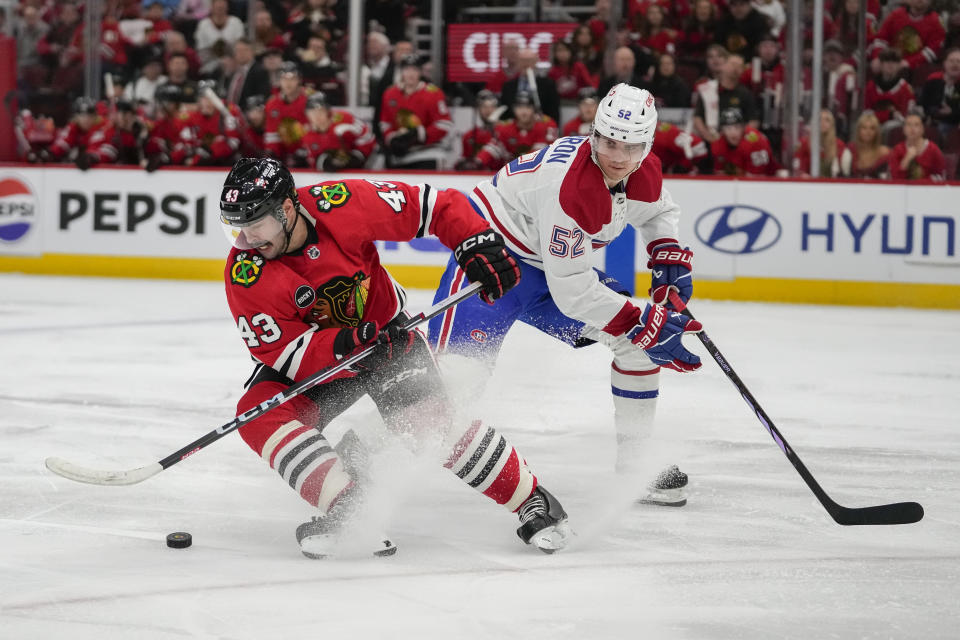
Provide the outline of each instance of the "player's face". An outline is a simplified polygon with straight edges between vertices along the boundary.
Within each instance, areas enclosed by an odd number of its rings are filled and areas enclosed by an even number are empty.
[[[263,125],[265,118],[265,108],[259,108],[248,109],[245,113],[247,119],[250,124],[255,127],[259,127]]]
[[[287,73],[282,76],[280,80],[280,87],[282,92],[286,95],[290,96],[294,94],[298,91],[300,85],[300,81],[299,77],[291,73]]]
[[[598,105],[596,101],[592,100],[582,100],[578,106],[581,118],[584,122],[592,122],[596,115]]]
[[[490,100],[485,100],[479,104],[478,109],[479,116],[483,121],[487,121],[492,115],[497,108],[497,102]]]
[[[727,142],[731,147],[735,147],[739,145],[743,137],[744,129],[744,125],[740,124],[729,124],[721,127],[721,132]]]
[[[414,66],[406,66],[401,71],[401,81],[405,86],[412,87],[416,86],[420,81],[421,77],[421,73],[420,69]]]
[[[86,131],[90,129],[94,126],[97,116],[92,114],[83,113],[76,116],[77,125],[82,129]]]
[[[627,144],[621,141],[617,141],[594,133],[591,143],[596,154],[597,161],[607,178],[616,181],[621,180],[631,173],[643,159],[646,149],[646,144]]]
[[[330,123],[329,112],[326,108],[310,108],[306,113],[311,126],[318,131],[326,131],[329,127]]]
[[[216,110],[216,108],[213,103],[207,96],[201,95],[198,99],[198,109],[203,115],[208,116],[212,115]]]
[[[517,122],[522,126],[528,126],[533,123],[535,116],[535,110],[533,107],[525,105],[515,105],[513,109]]]
[[[243,250],[256,249],[264,258],[269,260],[277,258],[286,245],[286,234],[278,218],[273,215],[266,215],[251,224],[244,226],[222,225],[229,240],[234,247]],[[292,226],[291,219],[295,221],[295,214],[291,199],[286,199],[283,204],[284,212],[288,221],[288,227]]]

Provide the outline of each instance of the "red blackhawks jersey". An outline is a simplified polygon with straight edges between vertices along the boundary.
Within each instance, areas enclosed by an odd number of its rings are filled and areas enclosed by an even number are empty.
[[[575,136],[580,135],[586,136],[590,134],[592,125],[592,121],[585,121],[579,114],[568,121],[562,128],[561,137]]]
[[[906,144],[902,141],[891,150],[889,161],[889,172],[892,179],[910,180],[921,179],[944,180],[946,171],[945,159],[940,149],[932,142],[925,140],[923,144],[923,150],[910,162],[905,170],[900,168],[902,161],[906,154]]]
[[[452,128],[453,124],[445,99],[444,93],[435,85],[421,82],[413,92],[408,94],[399,85],[393,85],[385,91],[382,100],[382,107],[379,125],[387,143],[401,129],[417,130],[423,128],[424,132],[421,138],[424,144],[433,144],[441,141]]]
[[[407,295],[381,264],[374,241],[405,241],[431,234],[452,248],[468,237],[489,227],[473,210],[464,195],[455,189],[441,190],[422,185],[362,180],[327,181],[297,190],[304,216],[297,224],[308,224],[308,238],[301,250],[267,261],[255,250],[231,250],[224,269],[227,300],[239,331],[254,358],[296,382],[335,362],[332,345],[338,330],[371,320],[382,327],[402,312]]]
[[[183,114],[178,114],[173,117],[163,116],[153,122],[150,126],[150,132],[144,147],[144,151],[147,156],[152,156],[156,154],[166,154],[170,158],[169,163],[176,165],[183,164],[191,150],[188,144],[192,137],[188,129],[187,116]]]
[[[302,147],[307,150],[310,167],[316,167],[317,159],[325,154],[340,152],[350,154],[355,152],[361,155],[365,161],[373,150],[375,143],[375,139],[369,127],[362,121],[357,119],[351,114],[345,111],[331,110],[330,115],[331,123],[327,131],[318,131],[312,128],[308,128],[301,141]]]
[[[70,122],[60,130],[56,138],[49,148],[52,155],[55,159],[63,159],[73,148],[94,155],[99,163],[116,161],[117,151],[108,136],[110,127],[104,119],[100,117],[89,130],[84,130],[74,122]]]
[[[268,100],[265,106],[265,129],[264,140],[267,150],[276,157],[282,159],[287,155],[295,152],[300,146],[307,122],[305,111],[307,95],[301,90],[299,95],[291,101],[286,100],[282,94],[275,95]]]
[[[496,125],[493,140],[481,150],[477,157],[486,166],[497,169],[510,160],[526,153],[544,148],[553,143],[557,138],[557,126],[554,120],[548,116],[542,114],[528,129],[521,128],[515,120],[509,120]]]
[[[878,119],[882,123],[899,114],[899,118],[904,118],[915,101],[915,94],[910,84],[900,77],[891,88],[885,89],[878,85],[876,81],[872,80],[868,82],[865,92],[865,108],[873,110]]]
[[[676,168],[680,168],[688,171],[692,169],[695,163],[707,157],[709,153],[707,143],[698,136],[687,132],[673,124],[662,121],[658,126],[654,139],[652,151],[661,161],[663,172],[668,173]]]
[[[891,47],[899,51],[903,59],[914,69],[926,64],[936,62],[945,39],[945,30],[936,11],[930,11],[919,17],[912,16],[907,8],[899,7],[890,13],[881,25],[873,45],[872,57],[876,58],[883,49]]]
[[[722,136],[711,144],[711,151],[714,157],[714,169],[717,174],[734,175],[774,175],[779,167],[773,157],[769,141],[763,134],[752,127],[746,126],[744,132],[743,137],[738,146],[731,148],[726,139]]]
[[[214,111],[208,115],[198,110],[192,112],[187,116],[185,136],[189,136],[189,144],[203,149],[208,152],[213,160],[225,160],[231,157],[240,147],[241,141],[239,123],[242,116],[236,106],[230,104],[230,117],[223,117],[219,111]]]

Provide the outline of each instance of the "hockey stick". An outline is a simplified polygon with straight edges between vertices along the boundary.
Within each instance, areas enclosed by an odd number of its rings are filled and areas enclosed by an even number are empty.
[[[824,508],[837,523],[843,525],[890,525],[915,523],[922,519],[924,514],[923,506],[916,502],[904,502],[856,508],[842,506],[831,499],[815,479],[783,436],[723,355],[704,330],[697,334],[701,342],[729,379],[737,388],[744,399]],[[673,305],[692,320],[694,316],[675,292],[671,290],[670,298]]]
[[[378,345],[371,345],[331,367],[322,370],[291,386],[274,396],[155,463],[128,470],[107,471],[88,468],[57,457],[50,457],[45,460],[46,467],[57,475],[79,482],[99,485],[120,486],[136,484],[155,475],[195,453],[226,435],[310,389],[322,383],[370,354]],[[438,315],[474,294],[481,288],[481,283],[473,283],[439,302],[426,311],[410,318],[403,326],[409,330]]]

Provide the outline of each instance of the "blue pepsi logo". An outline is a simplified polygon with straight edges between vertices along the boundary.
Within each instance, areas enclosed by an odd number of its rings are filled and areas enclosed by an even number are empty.
[[[745,205],[725,205],[708,210],[700,215],[695,223],[694,231],[698,239],[707,246],[717,251],[730,254],[745,254],[761,252],[773,246],[782,235],[782,227],[778,220],[770,213],[762,209]]]
[[[35,223],[37,212],[37,200],[29,186],[18,178],[7,177],[0,179],[0,241],[10,243],[18,241],[26,235]]]

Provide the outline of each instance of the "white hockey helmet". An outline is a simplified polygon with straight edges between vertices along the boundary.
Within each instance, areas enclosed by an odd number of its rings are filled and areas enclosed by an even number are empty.
[[[626,145],[634,150],[630,159],[636,159],[638,166],[649,153],[652,147],[658,119],[653,97],[650,92],[624,83],[620,83],[611,88],[607,95],[600,100],[594,120],[592,130],[593,136],[600,136]],[[594,140],[594,153],[596,153],[596,140]]]

